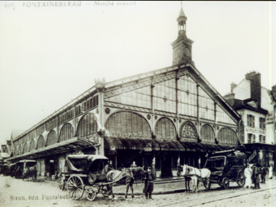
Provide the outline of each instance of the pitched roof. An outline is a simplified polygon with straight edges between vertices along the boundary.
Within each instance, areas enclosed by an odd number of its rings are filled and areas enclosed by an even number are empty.
[[[234,105],[232,106],[235,110],[246,109],[257,112],[264,114],[267,114],[268,112],[268,111],[262,108],[256,108],[246,103],[249,101],[250,101],[250,99],[244,100],[235,99],[234,101]]]
[[[154,77],[160,74],[164,74],[170,72],[177,71],[181,69],[190,69],[190,71],[197,79],[197,80],[205,86],[205,89],[209,90],[217,99],[216,99],[224,108],[228,108],[233,116],[237,119],[241,118],[240,117],[240,116],[231,106],[224,98],[209,82],[198,70],[195,66],[195,65],[191,63],[185,64],[181,64],[172,66],[144,73],[139,74],[137,75],[131,76],[113,81],[108,82],[104,85],[106,89],[125,84],[129,82],[137,81],[140,79],[150,77]]]

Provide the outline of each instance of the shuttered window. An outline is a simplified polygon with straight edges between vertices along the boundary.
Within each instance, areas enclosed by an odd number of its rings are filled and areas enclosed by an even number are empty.
[[[59,142],[61,142],[72,138],[73,136],[73,128],[71,124],[67,123],[68,124],[65,124],[62,128],[60,132],[60,138]]]
[[[200,132],[201,136],[201,140],[204,142],[207,142],[214,143],[215,139],[215,134],[213,129],[210,125],[206,124],[203,126],[202,127]]]
[[[113,114],[108,120],[105,127],[107,128],[111,136],[115,136],[134,137],[144,137],[151,138],[151,132],[150,127],[148,123],[145,118],[138,114],[131,112],[120,112]]]
[[[52,129],[48,135],[47,139],[46,146],[53,145],[53,144],[57,143],[58,140],[57,139],[56,132],[53,130]]]
[[[41,136],[38,138],[37,145],[37,149],[43,148],[45,146],[45,142],[43,136]]]
[[[236,144],[237,142],[237,138],[236,134],[232,129],[228,128],[223,128],[219,131],[218,136],[218,140],[220,144]]]
[[[29,151],[31,151],[35,150],[35,142],[33,138],[30,143]]]
[[[157,138],[158,139],[167,139],[176,140],[176,131],[174,125],[170,119],[166,118],[163,118],[159,120],[156,125],[155,130]]]
[[[83,117],[82,118],[79,123],[78,127],[77,134],[78,137],[82,137],[90,135],[96,133],[98,129],[97,122],[95,116],[93,114],[89,113]]]

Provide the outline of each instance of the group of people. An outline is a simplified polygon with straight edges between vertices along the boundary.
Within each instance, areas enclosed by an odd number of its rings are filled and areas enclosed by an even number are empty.
[[[150,166],[146,168],[145,168],[143,180],[144,180],[144,184],[143,193],[145,194],[145,198],[148,199],[153,199],[152,197],[152,193],[154,189],[154,183],[153,183],[155,179],[155,175],[153,174],[152,167]],[[112,168],[112,163],[113,162],[109,161],[104,168],[105,173],[106,173],[110,170],[114,168]],[[130,167],[130,169],[135,168],[137,168],[136,162],[134,160]],[[134,177],[132,177],[133,183],[134,181]]]
[[[254,189],[260,189],[260,182],[263,183],[265,183],[266,173],[267,173],[267,169],[266,167],[262,167],[258,164],[248,164],[244,172],[244,174],[246,178],[245,187],[247,188],[251,188],[251,185],[254,184]],[[271,165],[269,168],[269,179],[272,179],[273,175],[273,168]]]

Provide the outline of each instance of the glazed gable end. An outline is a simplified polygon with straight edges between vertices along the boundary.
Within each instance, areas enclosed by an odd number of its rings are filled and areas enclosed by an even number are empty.
[[[190,65],[179,65],[174,67],[170,67],[131,77],[107,83],[104,92],[104,112],[105,128],[110,117],[114,114],[120,112],[133,112],[140,115],[148,122],[152,135],[156,135],[156,126],[158,121],[164,117],[170,120],[173,124],[179,138],[181,137],[182,127],[185,122],[192,122],[196,129],[198,135],[200,135],[201,127],[207,124],[212,127],[216,135],[222,128],[226,127],[230,128],[235,132],[237,128],[237,123],[241,117],[233,110],[219,94],[219,93],[210,87],[210,85],[194,67]],[[126,115],[123,119],[131,119]]]

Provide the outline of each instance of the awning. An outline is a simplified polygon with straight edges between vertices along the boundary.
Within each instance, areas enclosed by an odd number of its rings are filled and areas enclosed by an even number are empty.
[[[223,150],[230,150],[236,148],[236,145],[217,145]]]
[[[112,137],[105,137],[104,144],[105,148],[109,150],[122,150],[124,149],[129,150],[127,149],[132,150],[157,151],[185,151],[185,149],[178,141],[168,140],[156,140],[152,139],[132,138]]]
[[[207,152],[219,151],[224,150],[226,149],[216,144],[207,144],[201,143],[201,144]]]
[[[186,151],[186,150],[182,144],[181,145],[179,141],[167,140],[169,141],[161,140],[156,140],[159,150],[164,151]]]
[[[45,147],[29,152],[23,154],[17,155],[6,160],[11,161],[22,159],[29,158],[27,159],[32,159],[44,156],[54,155],[55,154],[59,154],[72,151],[76,151],[76,149],[81,149],[90,147],[95,143],[92,143],[89,139],[81,138],[74,137],[74,138],[64,141]]]
[[[182,144],[186,151],[196,151],[194,152],[198,151],[203,152],[207,151],[205,149],[200,143],[196,142],[186,142],[180,141],[181,145]]]
[[[140,150],[151,151],[154,149],[156,149],[156,144],[154,140],[152,139],[133,138],[112,137],[105,137],[104,139],[104,143],[105,149],[116,150],[120,149],[120,150],[124,149],[129,150]]]
[[[233,149],[235,147],[212,144],[207,144],[195,142],[187,141],[186,142],[182,141],[166,140],[156,139],[130,138],[117,137],[111,136],[113,137],[105,137],[104,140],[104,146],[106,150],[114,151],[119,150],[133,150],[156,151],[184,151],[205,152],[209,152],[225,150],[229,149]]]

